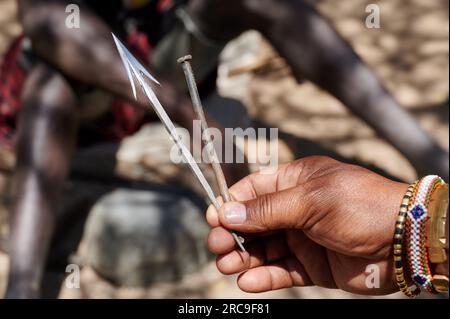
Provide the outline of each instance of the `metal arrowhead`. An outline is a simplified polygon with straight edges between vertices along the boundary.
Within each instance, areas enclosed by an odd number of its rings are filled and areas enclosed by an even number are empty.
[[[143,86],[145,82],[144,76],[159,85],[161,85],[144,67],[129,51],[117,37],[112,33],[113,38],[127,73],[133,92],[135,99],[137,98],[136,93],[135,82],[134,84],[133,74],[141,86]]]

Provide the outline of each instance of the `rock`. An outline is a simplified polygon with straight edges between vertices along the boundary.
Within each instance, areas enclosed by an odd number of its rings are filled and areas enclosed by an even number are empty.
[[[85,254],[85,261],[101,276],[120,286],[142,287],[157,282],[173,282],[181,279],[184,275],[197,271],[210,260],[210,256],[205,247],[205,240],[209,229],[203,216],[203,208],[198,207],[192,200],[187,197],[166,192],[142,191],[119,189],[103,197],[93,208],[88,219],[84,232]]]

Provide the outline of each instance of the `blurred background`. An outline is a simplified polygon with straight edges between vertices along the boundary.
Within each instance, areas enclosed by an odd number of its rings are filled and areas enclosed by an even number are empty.
[[[343,292],[312,287],[288,289],[256,295],[243,293],[236,286],[234,276],[226,277],[219,273],[205,247],[207,228],[203,219],[204,204],[201,191],[187,168],[172,164],[169,158],[170,143],[160,123],[149,123],[117,145],[108,145],[76,153],[73,166],[82,173],[67,182],[61,213],[71,216],[55,234],[44,280],[44,296],[64,298],[285,298],[363,298]],[[216,118],[238,117],[242,120],[261,122],[280,129],[279,146],[280,161],[288,161],[306,155],[323,154],[360,163],[406,181],[416,178],[415,170],[398,151],[377,136],[368,126],[351,114],[340,102],[308,81],[298,83],[291,75],[291,70],[258,32],[248,31],[227,45],[222,53],[217,82],[220,95],[240,101],[244,108],[237,104],[233,115],[220,109],[214,101],[205,104],[208,111]],[[410,110],[419,123],[445,150],[449,149],[449,121],[448,88],[449,84],[448,43],[449,28],[447,0],[318,0],[313,2],[320,12],[328,18],[366,63],[373,69],[400,104]],[[0,146],[0,297],[4,293],[8,271],[8,218],[7,203],[10,177],[15,159],[13,149]],[[12,40],[22,32],[16,18],[16,1],[0,0],[0,63]],[[372,2],[381,7],[381,29],[366,29],[364,22],[366,17],[365,8]],[[71,289],[66,286],[66,264],[80,264],[80,289]],[[109,166],[119,175],[135,181],[131,186],[112,181],[98,168]],[[399,293],[386,298],[402,298]],[[210,181],[213,174],[205,167]],[[154,217],[149,220],[149,207]],[[172,231],[174,236],[165,236]]]

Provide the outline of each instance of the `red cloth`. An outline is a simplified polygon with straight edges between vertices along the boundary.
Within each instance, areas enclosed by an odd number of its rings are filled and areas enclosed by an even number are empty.
[[[0,144],[11,145],[14,131],[14,124],[16,116],[20,108],[20,97],[26,74],[24,70],[19,66],[18,61],[22,48],[22,36],[13,41],[11,44],[9,49],[4,57],[3,62],[0,68]]]

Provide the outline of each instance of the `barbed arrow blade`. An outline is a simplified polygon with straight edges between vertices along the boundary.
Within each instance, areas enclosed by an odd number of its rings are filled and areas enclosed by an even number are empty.
[[[136,92],[135,84],[133,79],[132,72],[141,85],[143,80],[141,74],[145,75],[148,78],[159,85],[161,84],[140,64],[116,36],[112,33],[113,38],[126,71],[132,87],[134,97],[137,99]]]

